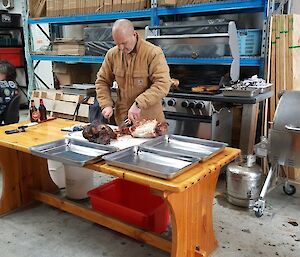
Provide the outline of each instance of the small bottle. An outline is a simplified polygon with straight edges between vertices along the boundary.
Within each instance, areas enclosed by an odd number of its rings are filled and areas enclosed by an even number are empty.
[[[35,105],[35,104],[34,100],[31,100],[30,111],[30,118],[31,122],[38,122],[39,118],[39,113]]]
[[[45,106],[43,102],[43,99],[40,99],[40,104],[38,110],[39,110],[40,120],[41,122],[47,120],[47,111]]]

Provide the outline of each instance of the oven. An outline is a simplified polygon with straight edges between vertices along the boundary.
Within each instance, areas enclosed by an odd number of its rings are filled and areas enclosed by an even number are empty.
[[[224,142],[231,144],[232,119],[233,119],[231,108],[218,103],[214,103],[210,101],[196,100],[188,96],[184,97],[173,96],[171,92],[163,101],[163,107],[166,119],[169,125],[169,133],[172,134],[183,135]]]

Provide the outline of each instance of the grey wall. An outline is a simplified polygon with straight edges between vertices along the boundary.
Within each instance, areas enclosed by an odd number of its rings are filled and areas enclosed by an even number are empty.
[[[14,0],[14,8],[9,10],[10,12],[15,13],[22,13],[22,1],[24,0]],[[0,0],[0,9],[4,9],[4,8],[2,4],[2,0]]]
[[[300,14],[300,1],[298,0],[289,0],[292,1],[292,13],[299,14]]]

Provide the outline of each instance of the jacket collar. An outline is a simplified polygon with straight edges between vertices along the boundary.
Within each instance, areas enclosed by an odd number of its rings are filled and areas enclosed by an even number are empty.
[[[135,46],[131,53],[137,53],[139,51],[141,43],[142,40],[140,38],[138,33],[136,32],[137,41]]]

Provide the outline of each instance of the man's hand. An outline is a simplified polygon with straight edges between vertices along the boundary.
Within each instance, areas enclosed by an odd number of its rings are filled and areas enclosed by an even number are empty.
[[[134,123],[140,119],[140,117],[141,109],[137,106],[135,102],[134,102],[130,108],[128,112],[128,119],[132,121],[132,123]]]
[[[105,107],[102,111],[102,116],[103,114],[104,118],[109,119],[113,114],[113,109],[110,105],[109,107]]]

